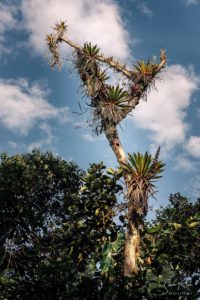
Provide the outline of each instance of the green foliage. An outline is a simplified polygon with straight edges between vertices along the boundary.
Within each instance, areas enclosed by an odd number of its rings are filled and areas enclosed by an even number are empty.
[[[112,243],[110,240],[106,242],[103,246],[102,254],[103,254],[101,261],[101,275],[105,277],[105,278],[109,280],[109,282],[113,282],[115,279],[116,275],[115,266],[118,262],[116,260],[116,256],[120,254],[118,253],[122,253],[124,245],[124,233],[123,231],[119,231],[115,240]]]
[[[55,157],[50,153],[43,154],[36,150],[31,153],[10,157],[5,154],[1,156],[0,173],[0,299],[82,299],[96,293],[95,288],[97,284],[92,274],[100,273],[101,269],[96,264],[103,264],[104,259],[103,250],[105,242],[117,243],[118,239],[117,226],[114,220],[115,215],[114,208],[116,204],[116,195],[122,188],[116,182],[117,176],[105,175],[103,163],[92,165],[85,174],[73,163],[69,163]]]
[[[0,274],[1,278],[0,293],[0,299],[31,299],[31,294],[45,295],[49,293],[48,290],[54,288],[58,279],[70,275],[69,271],[66,275],[66,271],[72,263],[67,257],[64,248],[57,248],[62,240],[61,236],[58,229],[69,219],[70,208],[75,205],[78,192],[81,184],[80,179],[82,173],[74,163],[67,163],[59,158],[55,158],[51,153],[47,153],[43,154],[38,151],[33,151],[32,153],[10,157],[5,154],[1,156],[0,173],[0,261]],[[56,296],[59,287],[51,294]],[[62,256],[62,267],[59,260]],[[40,299],[34,295],[33,299]]]
[[[168,207],[159,209],[155,220],[151,223],[145,223],[142,235],[141,252],[138,262],[139,266],[138,274],[126,279],[123,274],[124,224],[127,218],[118,211],[117,196],[122,189],[118,182],[121,173],[110,168],[106,170],[105,166],[101,163],[91,165],[85,174],[73,163],[69,163],[55,157],[50,153],[44,154],[34,150],[32,153],[10,157],[5,154],[1,156],[0,171],[0,299],[4,300],[27,299],[109,299],[173,299],[197,299],[200,282],[199,270],[200,236],[200,201],[193,203],[179,194],[172,195]],[[144,163],[142,170],[148,173]],[[158,158],[152,160],[152,164],[157,162]]]
[[[117,124],[118,120],[126,109],[127,109],[128,105],[128,97],[127,99],[128,94],[125,90],[118,85],[116,87],[114,86],[107,86],[103,93],[101,94],[102,99],[98,106],[100,118],[104,120],[108,126],[109,122],[111,125],[113,122]]]
[[[133,66],[133,72],[135,77],[137,78],[138,82],[141,81],[146,85],[152,81],[152,79],[154,83],[155,79],[154,80],[157,71],[158,65],[159,64],[156,64],[154,60],[150,60],[150,59],[147,61],[141,60],[137,62],[138,63]]]
[[[93,57],[94,53],[96,53],[97,49],[89,44],[85,44],[83,50],[84,51],[76,51],[75,56],[75,64],[79,74],[83,83],[83,87],[85,90],[85,95],[89,97],[94,97],[94,96],[102,87],[102,85],[106,77],[105,76],[101,71]]]
[[[186,197],[184,197],[177,193],[177,194],[170,196],[170,205],[163,209],[163,208],[158,211],[156,220],[153,222],[153,226],[158,228],[154,238],[157,240],[157,247],[159,251],[164,253],[170,256],[171,262],[173,266],[178,266],[181,271],[186,275],[186,274],[190,275],[195,272],[199,272],[200,266],[199,262],[200,260],[200,215],[200,202],[199,200],[195,203],[190,202]],[[166,246],[170,241],[170,248]]]
[[[86,55],[93,57],[97,55],[98,53],[99,55],[100,47],[99,49],[97,45],[92,46],[91,42],[87,43],[85,43],[83,47],[83,51],[84,51]]]
[[[123,90],[124,89],[119,87],[121,86],[117,85],[116,87],[114,86],[109,86],[108,88],[107,97],[108,101],[113,102],[113,104],[118,105],[120,105],[122,103],[127,102],[127,92]]]
[[[145,75],[143,76],[151,75],[155,72],[158,66],[154,61],[148,60],[146,63],[144,60],[140,60],[140,62],[139,60],[135,66],[134,64],[134,72],[140,74]]]
[[[155,83],[158,78],[159,80],[158,69],[158,65],[155,60],[156,59],[148,59],[147,61],[141,60],[137,62],[138,63],[133,66],[133,69],[134,83],[132,87],[133,95],[138,95],[146,100],[147,98],[147,94],[148,90],[151,90],[151,88],[155,88]]]
[[[132,155],[128,153],[128,162],[123,164],[122,168],[126,177],[129,188],[129,199],[131,199],[131,204],[133,210],[138,212],[139,216],[147,213],[147,203],[149,196],[153,196],[155,192],[155,187],[154,182],[161,177],[161,173],[163,172],[164,168],[164,163],[158,160],[160,148],[158,148],[157,152],[154,158],[149,154],[147,152],[143,155],[139,153],[135,153]]]
[[[128,163],[123,165],[124,170],[129,174],[130,174],[132,178],[137,178],[137,179],[141,178],[148,181],[152,182],[162,177],[162,176],[158,175],[163,172],[164,165],[163,161],[153,160],[151,155],[146,152],[143,156],[139,151],[136,155],[136,153],[132,154],[134,155],[128,154],[128,158],[129,162]]]
[[[155,86],[155,81],[158,74],[164,66],[166,62],[165,50],[161,48],[160,59],[160,64],[154,59],[150,59],[145,62],[142,60],[137,62],[132,69],[128,69],[125,64],[119,62],[112,57],[108,57],[101,53],[100,48],[96,44],[94,45],[90,42],[85,42],[83,46],[79,46],[68,38],[65,34],[67,27],[66,22],[60,21],[54,26],[54,33],[47,36],[47,43],[51,56],[51,67],[53,67],[57,64],[60,69],[61,63],[58,46],[61,43],[65,43],[74,49],[74,57],[73,61],[74,65],[77,70],[81,80],[81,86],[83,90],[83,95],[88,99],[85,103],[84,111],[91,113],[92,117],[86,120],[87,122],[95,134],[99,135],[103,132],[107,132],[110,126],[117,126],[136,106],[142,97],[147,96],[147,90],[153,86]],[[111,87],[108,81],[109,77],[107,73],[108,69],[118,73],[121,77],[116,82],[115,86]],[[123,81],[124,91],[118,86],[122,78]],[[80,112],[83,113],[82,107]]]
[[[106,81],[107,79],[108,81],[109,77],[106,72],[107,71],[103,71],[99,70],[99,72],[97,74],[97,80],[103,83],[107,82]]]
[[[94,128],[94,132],[98,135],[103,131],[111,124],[117,124],[122,117],[125,111],[128,107],[129,95],[127,91],[122,88],[118,85],[114,86],[110,86],[107,82],[109,78],[105,69],[103,71],[100,65],[95,58],[99,53],[100,49],[96,45],[92,47],[91,43],[86,43],[88,44],[84,44],[83,51],[77,51],[75,58],[75,64],[80,76],[83,83],[84,93],[90,100],[89,106],[92,111],[92,116],[91,120],[88,120],[89,125]]]
[[[162,208],[157,211],[156,219],[150,224],[148,224],[143,236],[143,249],[141,255],[141,267],[146,275],[146,281],[148,284],[148,289],[152,299],[158,297],[158,293],[162,294],[163,299],[170,299],[167,294],[175,295],[176,299],[197,299],[200,285],[200,266],[199,262],[200,244],[200,201],[193,203],[178,193],[170,196],[170,203],[166,208]],[[194,223],[194,226],[189,226]],[[154,295],[156,291],[157,296]]]

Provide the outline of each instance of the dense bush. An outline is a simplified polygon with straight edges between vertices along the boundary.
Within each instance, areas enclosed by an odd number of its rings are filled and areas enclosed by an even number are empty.
[[[150,223],[145,222],[142,238],[139,261],[139,271],[137,275],[125,278],[123,274],[123,264],[124,230],[127,224],[126,211],[126,203],[120,205],[117,200],[122,187],[119,183],[120,173],[111,169],[106,170],[103,163],[91,165],[86,172],[81,171],[75,163],[67,162],[48,153],[43,154],[36,150],[31,153],[10,157],[5,154],[1,155],[0,172],[0,299],[64,299],[197,299],[199,290],[200,248],[200,200],[193,203],[179,194],[171,195],[168,207],[159,210],[154,221]]]

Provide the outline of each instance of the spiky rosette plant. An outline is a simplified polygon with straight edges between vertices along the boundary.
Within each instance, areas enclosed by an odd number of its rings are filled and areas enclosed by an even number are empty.
[[[91,42],[87,43],[85,43],[83,47],[83,49],[84,53],[90,57],[95,57],[98,53],[99,55],[100,49],[96,44],[94,45],[91,44]]]
[[[116,87],[114,86],[108,86],[104,96],[101,100],[99,104],[100,109],[101,113],[101,118],[105,120],[109,123],[113,123],[117,124],[119,119],[124,111],[128,106],[128,95],[127,91],[126,91],[118,85]]]
[[[96,92],[94,96],[91,100],[91,106],[93,110],[93,115],[92,124],[94,125],[95,131],[97,135],[108,128],[112,124],[118,124],[119,120],[124,112],[124,111],[128,106],[128,94],[122,87],[121,89],[119,85],[115,86],[106,85],[104,79],[106,75],[105,71],[100,74],[101,78],[97,78],[96,88]]]
[[[78,50],[74,52],[75,60],[75,65],[82,80],[84,89],[87,96],[93,99],[101,88],[104,81],[108,79],[108,77],[104,76],[103,72],[102,72],[100,67],[97,63],[95,59],[95,56],[99,53],[100,49],[95,44],[93,47],[91,43],[85,43],[82,49],[82,51]]]
[[[144,60],[140,60],[132,67],[134,67],[133,72],[138,81],[142,81],[146,84],[148,84],[150,80],[154,78],[158,65],[155,61],[151,60],[147,60],[146,63]]]
[[[128,163],[123,164],[123,168],[129,188],[128,191],[128,198],[130,201],[130,211],[137,212],[137,215],[144,217],[148,210],[148,200],[150,196],[154,196],[155,191],[155,187],[154,182],[163,176],[159,175],[163,172],[164,168],[164,163],[159,160],[159,153],[160,149],[159,147],[154,158],[149,153],[145,152],[145,154],[136,153],[132,154],[128,154]],[[131,213],[132,218],[135,214]]]
[[[83,52],[77,51],[76,55],[77,57],[76,66],[83,82],[83,86],[86,87],[86,95],[90,97],[91,101],[89,106],[93,108],[93,117],[92,122],[95,126],[95,132],[101,132],[105,130],[106,126],[113,123],[117,125],[122,117],[122,113],[123,115],[126,108],[127,110],[129,97],[127,90],[126,92],[123,88],[120,88],[119,84],[116,86],[109,86],[106,82],[109,78],[105,70],[101,70],[101,67],[96,63],[95,56],[99,54],[100,49],[96,45],[92,46],[91,43],[85,43],[83,48]]]
[[[148,59],[147,61],[141,60],[137,62],[138,63],[133,66],[133,73],[135,78],[134,85],[132,86],[139,88],[140,88],[141,95],[146,101],[147,97],[147,92],[153,87],[154,89],[156,79],[158,79],[157,72],[158,65],[155,60],[156,59]]]

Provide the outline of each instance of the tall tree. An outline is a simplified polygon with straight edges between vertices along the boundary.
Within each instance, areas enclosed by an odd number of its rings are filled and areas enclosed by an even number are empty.
[[[89,124],[97,135],[104,133],[117,159],[122,170],[127,191],[127,213],[128,223],[125,241],[124,260],[124,274],[127,276],[137,272],[137,261],[140,251],[140,237],[144,218],[147,212],[147,201],[150,195],[154,194],[154,186],[152,182],[160,177],[159,175],[163,170],[164,165],[159,159],[159,148],[154,158],[146,152],[144,156],[139,153],[133,155],[129,154],[127,158],[119,137],[117,127],[139,103],[142,98],[146,98],[148,90],[154,85],[159,74],[166,64],[166,59],[165,50],[161,48],[160,59],[159,63],[154,59],[150,59],[146,61],[141,60],[130,69],[116,60],[112,57],[107,57],[101,53],[99,46],[86,43],[82,46],[77,45],[66,36],[67,26],[64,22],[60,22],[55,25],[54,33],[47,36],[47,41],[51,55],[51,67],[57,66],[61,68],[61,62],[59,52],[59,44],[64,43],[73,48],[74,62],[76,68],[80,76],[86,97],[90,99],[89,110],[91,114],[89,120]],[[106,66],[120,74],[126,81],[124,89],[118,84],[113,86],[108,83],[109,76],[107,74],[105,68]]]
[[[68,259],[59,269],[59,262],[55,259],[61,255],[56,245],[59,240],[54,229],[61,227],[63,223],[68,221],[70,208],[76,201],[80,186],[80,178],[83,174],[74,163],[68,162],[55,157],[50,153],[43,154],[38,151],[34,151],[31,153],[10,157],[5,154],[1,154],[0,167],[0,299],[32,299],[30,295],[33,294],[33,299],[43,299],[42,295],[37,297],[43,289],[43,294],[49,299],[47,295],[48,294],[57,275],[58,282],[68,267]]]
[[[103,163],[90,165],[86,173],[78,169],[75,163],[67,162],[48,153],[42,153],[36,150],[31,153],[10,157],[5,154],[1,155],[0,166],[0,300],[31,299],[91,299],[95,299],[96,289],[99,280],[95,280],[96,264],[101,262],[102,275],[113,277],[115,260],[112,256],[121,246],[123,239],[123,230],[115,222],[115,207],[117,200],[116,196],[122,188],[117,183],[119,176],[106,174]],[[106,253],[102,259],[103,248],[107,248]]]

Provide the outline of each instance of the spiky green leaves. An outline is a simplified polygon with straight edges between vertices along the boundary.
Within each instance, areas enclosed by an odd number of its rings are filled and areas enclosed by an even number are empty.
[[[75,54],[76,54],[75,61],[76,59],[76,68],[77,68],[81,78],[83,82],[83,85],[86,86],[86,90],[89,87],[89,96],[92,97],[94,93],[91,93],[91,85],[94,85],[96,80],[100,74],[102,80],[103,76],[104,78],[104,74],[101,74],[101,71],[96,61],[95,60],[95,56],[99,53],[100,49],[95,44],[93,47],[91,43],[85,43],[81,50],[77,50]],[[89,86],[88,85],[89,82]]]
[[[103,132],[110,126],[116,126],[135,108],[141,98],[146,98],[148,89],[155,85],[155,79],[160,71],[164,66],[166,62],[165,50],[161,49],[160,64],[156,63],[155,59],[151,59],[146,62],[142,60],[137,62],[137,64],[133,66],[133,70],[128,70],[125,64],[123,65],[112,57],[107,57],[101,53],[100,49],[95,43],[94,46],[91,42],[87,42],[82,46],[80,46],[70,40],[64,35],[67,29],[66,23],[62,21],[55,23],[54,30],[54,34],[49,35],[47,38],[47,43],[52,56],[51,57],[51,67],[53,67],[57,64],[60,69],[61,67],[60,55],[59,53],[58,44],[62,42],[67,44],[74,49],[74,60],[73,62],[81,78],[83,91],[83,95],[90,99],[89,104],[85,110],[92,114],[92,116],[87,122],[96,134]],[[118,72],[126,78],[126,92],[121,89],[118,84],[114,87],[110,87],[107,81],[109,77],[107,74],[107,70],[105,67]]]
[[[89,127],[92,122],[91,128],[93,126],[94,131],[97,135],[105,130],[106,126],[115,125],[121,120],[122,115],[124,111],[128,106],[128,92],[126,91],[118,85],[114,86],[109,85],[106,81],[110,78],[109,77],[104,69],[103,71],[100,64],[97,60],[100,50],[97,46],[90,43],[85,43],[81,51],[76,50],[76,66],[78,70],[80,76],[82,80],[85,93],[91,100],[89,105],[92,109],[93,114],[93,118],[89,122]]]
[[[103,131],[104,131],[106,126],[112,124],[118,124],[119,121],[124,111],[128,106],[128,92],[126,91],[118,85],[116,86],[109,86],[106,82],[109,78],[105,70],[101,71],[101,67],[94,57],[99,53],[100,49],[96,45],[92,47],[91,43],[86,43],[88,44],[84,44],[83,51],[76,51],[76,66],[83,83],[83,87],[85,91],[86,96],[88,96],[91,101],[89,105],[92,109],[93,117],[91,121],[89,119],[89,123],[94,129],[94,131],[97,135]]]
[[[155,81],[157,77],[158,69],[158,64],[153,60],[150,59],[145,62],[144,60],[137,61],[139,62],[133,66],[133,70],[134,80],[135,84],[139,84],[140,85],[141,95],[143,95],[145,99],[147,97],[147,93],[144,93],[148,90],[146,89],[151,89],[152,85],[154,88],[155,84]]]
[[[83,49],[84,53],[89,56],[93,57],[97,55],[98,53],[99,55],[100,48],[96,45],[93,46],[90,41],[89,43],[85,43]]]
[[[95,59],[95,56],[99,53],[100,49],[95,44],[94,46],[90,43],[85,43],[81,50],[77,50],[76,53],[76,58],[75,56],[76,63],[75,63],[81,78],[83,82],[83,84],[86,88],[86,93],[91,97],[93,97],[96,90],[95,85],[98,80],[102,81],[108,79],[108,78],[105,73],[100,70],[100,68]]]
[[[158,150],[154,158],[146,152],[144,155],[139,153],[135,153],[132,155],[128,153],[128,162],[122,166],[125,175],[127,180],[129,197],[133,206],[133,209],[137,210],[139,214],[146,214],[147,210],[147,201],[149,197],[154,195],[155,191],[155,187],[154,182],[163,176],[160,176],[164,169],[164,163],[158,160],[159,152],[161,150]]]
[[[106,97],[107,95],[107,101],[116,105],[121,105],[119,104],[127,102],[127,98],[126,98],[128,94],[127,91],[123,90],[123,88],[119,88],[121,87],[118,85],[116,86],[109,86],[108,89]]]
[[[147,179],[151,181],[157,179],[161,177],[159,174],[163,172],[164,164],[160,161],[152,159],[152,156],[146,152],[145,153],[144,155],[138,152],[133,154],[134,155],[128,154],[128,158],[129,162],[123,166],[124,170],[130,175],[131,175],[135,178]]]
[[[116,86],[107,86],[107,88],[104,94],[100,103],[100,113],[102,118],[106,121],[110,123],[117,124],[119,119],[123,113],[123,112],[128,106],[128,95],[127,91],[126,91],[118,85]]]
[[[135,75],[142,75],[145,80],[148,76],[152,76],[155,75],[156,71],[158,67],[158,65],[154,62],[156,61],[149,60],[148,59],[146,63],[144,60],[140,60],[132,67],[134,67],[133,71]]]

